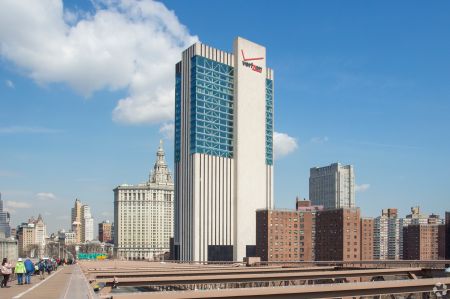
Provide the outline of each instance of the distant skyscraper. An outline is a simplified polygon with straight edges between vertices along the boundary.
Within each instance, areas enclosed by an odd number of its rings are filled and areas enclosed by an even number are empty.
[[[143,184],[133,185],[121,185],[114,189],[114,229],[115,257],[132,260],[151,259],[155,258],[169,251],[170,245],[169,246],[170,239],[173,235],[173,211],[174,189],[173,179],[165,159],[165,154],[161,143],[157,153],[157,159],[147,182]]]
[[[233,53],[228,53],[200,43],[194,44],[182,53],[182,60],[176,64],[175,105],[175,216],[174,257],[183,260],[199,261],[214,260],[241,260],[246,256],[254,256],[256,247],[256,227],[254,219],[256,209],[270,209],[273,205],[273,93],[274,84],[273,71],[266,67],[266,48],[239,37],[235,40]]]
[[[10,214],[6,211],[4,211],[3,206],[3,201],[0,192],[0,232],[3,232],[6,238],[9,238],[11,235],[10,218]]]
[[[328,166],[322,167],[315,167],[310,169],[309,188],[310,199],[313,205],[323,205],[325,209],[351,208],[355,207],[355,179],[353,165],[346,165],[344,166],[339,163],[335,163]]]
[[[94,238],[94,220],[92,216],[90,207],[87,205],[82,205],[81,212],[81,224],[82,222],[81,229],[81,242],[85,242],[92,241]]]
[[[80,243],[82,239],[82,223],[81,212],[82,204],[80,200],[76,198],[74,206],[71,210],[71,227],[73,232],[75,233],[76,243]]]

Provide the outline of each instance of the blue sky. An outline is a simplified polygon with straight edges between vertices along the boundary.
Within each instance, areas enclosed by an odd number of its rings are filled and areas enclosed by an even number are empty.
[[[285,134],[278,141],[278,158],[275,162],[275,203],[277,207],[293,207],[295,196],[307,197],[309,168],[337,162],[354,164],[358,186],[357,203],[365,216],[377,216],[382,208],[397,207],[406,215],[410,206],[419,204],[426,213],[449,211],[450,127],[450,23],[448,2],[400,1],[266,1],[230,1],[228,6],[219,1],[166,1],[162,3],[144,2],[97,1],[31,2],[26,6],[7,0],[0,5],[0,189],[16,224],[42,212],[50,231],[69,227],[70,208],[77,197],[91,206],[96,222],[113,217],[113,188],[120,183],[144,183],[153,164],[159,139],[164,139],[169,164],[173,170],[173,151],[169,128],[172,120],[173,64],[179,57],[180,51],[196,40],[231,52],[233,39],[239,35],[266,46],[268,63],[275,71],[275,131]]]

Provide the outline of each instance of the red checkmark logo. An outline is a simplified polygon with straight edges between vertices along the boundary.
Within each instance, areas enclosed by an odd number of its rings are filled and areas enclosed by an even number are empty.
[[[241,51],[243,58],[244,61],[246,61],[261,60],[265,58],[262,57],[250,58],[246,58],[244,54],[244,52],[242,49]]]

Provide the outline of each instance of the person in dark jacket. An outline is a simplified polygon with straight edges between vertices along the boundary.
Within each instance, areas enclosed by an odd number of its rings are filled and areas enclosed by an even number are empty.
[[[25,271],[26,269],[25,276],[25,284],[30,284],[31,282],[31,277],[35,270],[35,268],[33,262],[28,258],[27,258],[24,263],[25,265]]]

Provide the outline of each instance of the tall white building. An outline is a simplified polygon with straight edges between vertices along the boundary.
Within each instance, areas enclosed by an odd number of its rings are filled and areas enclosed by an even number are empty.
[[[81,241],[84,242],[88,242],[94,240],[94,220],[92,216],[90,207],[87,205],[82,205],[81,210],[81,224],[82,222],[81,229]]]
[[[342,165],[339,163],[335,163],[324,167],[315,167],[310,169],[309,188],[309,196],[313,205],[322,205],[326,209],[353,208],[355,207],[355,180],[354,169],[352,165]]]
[[[253,256],[256,251],[256,230],[255,215],[257,209],[272,209],[273,202],[273,71],[266,67],[266,51],[265,47],[239,37],[234,40],[234,53],[228,53],[200,43],[194,44],[183,52],[181,61],[175,67],[176,82],[175,87],[175,220],[174,257],[183,260],[197,261],[230,260],[241,260],[246,256]]]
[[[165,154],[161,142],[157,154],[157,159],[147,182],[143,184],[133,185],[121,185],[114,189],[114,253],[116,257],[130,260],[149,259],[153,259],[169,251],[170,247],[170,238],[173,237],[173,213],[174,185],[171,173],[165,161]]]
[[[398,217],[397,209],[391,209],[382,209],[382,215],[375,218],[374,221],[374,259],[385,260],[389,259],[394,260],[402,259],[403,253],[403,233],[404,219]]]

